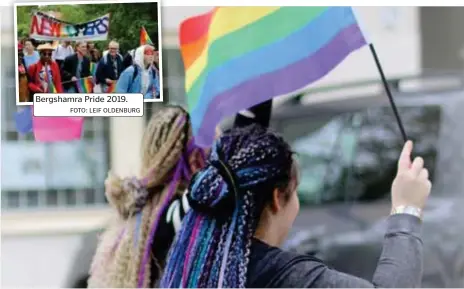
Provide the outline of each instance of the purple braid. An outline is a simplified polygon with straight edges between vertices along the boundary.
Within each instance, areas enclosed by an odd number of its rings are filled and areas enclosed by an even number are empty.
[[[150,254],[155,233],[162,215],[167,207],[168,207],[175,193],[175,190],[179,181],[181,177],[181,173],[183,170],[183,166],[186,164],[182,161],[177,164],[175,173],[167,195],[158,211],[154,222],[149,233],[149,237],[148,237],[142,261],[140,267],[138,282],[138,288],[142,288],[145,276],[145,269],[150,257]]]
[[[150,258],[150,254],[154,237],[160,221],[161,217],[170,204],[176,192],[176,189],[182,180],[189,180],[191,177],[191,172],[190,167],[188,162],[188,158],[197,147],[192,139],[187,140],[187,146],[184,153],[181,157],[176,166],[174,175],[170,183],[167,195],[158,211],[151,228],[149,234],[146,244],[142,260],[140,267],[138,279],[138,288],[142,288],[145,278],[145,274],[146,266]],[[177,125],[180,125],[185,122],[186,118],[184,115],[178,122]],[[143,181],[144,182],[148,181],[146,177]],[[199,151],[202,152],[201,148]]]
[[[189,187],[188,199],[191,209],[184,220],[179,234],[183,236],[187,232],[191,232],[198,219],[203,220],[199,224],[199,233],[190,235],[191,239],[178,238],[171,247],[172,252],[167,259],[166,268],[160,282],[160,287],[169,288],[189,287],[212,288],[230,287],[235,288],[246,288],[246,280],[252,240],[257,224],[257,220],[275,188],[286,190],[292,177],[293,158],[290,148],[282,138],[271,132],[256,125],[241,128],[235,128],[224,133],[213,145],[207,164],[192,180]],[[207,233],[212,227],[212,234]],[[197,261],[192,263],[192,259]]]

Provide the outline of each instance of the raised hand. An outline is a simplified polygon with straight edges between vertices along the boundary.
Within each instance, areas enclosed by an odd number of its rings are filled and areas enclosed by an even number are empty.
[[[432,185],[429,179],[429,172],[424,166],[424,160],[420,157],[416,157],[411,163],[411,155],[413,147],[412,141],[408,141],[404,146],[398,161],[398,171],[395,179],[392,185],[392,208],[396,208],[400,206],[411,206],[423,210],[431,190]]]

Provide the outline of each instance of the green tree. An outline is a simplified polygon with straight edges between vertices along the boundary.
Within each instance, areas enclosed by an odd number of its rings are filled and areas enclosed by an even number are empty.
[[[86,13],[94,15],[110,13],[110,25],[109,40],[116,39],[120,44],[121,50],[126,51],[138,47],[140,39],[140,30],[143,25],[149,34],[150,37],[156,46],[159,46],[158,41],[158,20],[157,3],[117,3],[115,4],[106,4],[82,5]]]

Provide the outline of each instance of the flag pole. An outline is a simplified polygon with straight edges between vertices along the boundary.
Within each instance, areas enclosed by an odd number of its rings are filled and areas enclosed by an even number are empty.
[[[399,126],[400,131],[405,142],[408,140],[403,124],[396,105],[391,92],[386,78],[383,69],[381,65],[377,54],[374,45],[370,42],[369,47],[371,52],[373,56],[375,63],[380,75],[385,91],[388,97],[394,114],[396,119]]]

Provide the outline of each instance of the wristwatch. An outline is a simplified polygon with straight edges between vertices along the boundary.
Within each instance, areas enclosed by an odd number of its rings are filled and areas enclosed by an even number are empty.
[[[398,214],[407,214],[415,216],[419,218],[420,219],[422,219],[422,210],[419,208],[412,206],[396,206],[398,207],[394,207],[391,212],[391,215]]]

